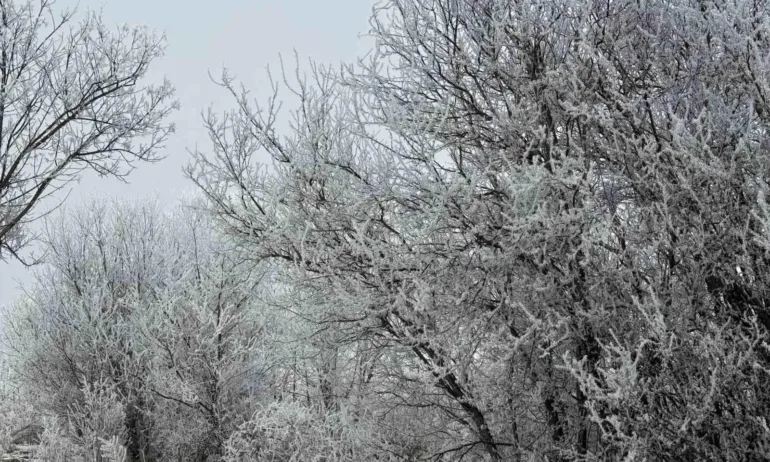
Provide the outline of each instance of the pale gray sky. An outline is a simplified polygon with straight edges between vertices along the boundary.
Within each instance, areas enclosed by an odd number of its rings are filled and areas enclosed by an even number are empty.
[[[78,11],[101,8],[107,24],[145,25],[166,33],[168,44],[166,56],[151,69],[151,78],[158,80],[165,76],[175,85],[181,109],[173,116],[177,131],[167,144],[165,159],[159,163],[142,165],[129,177],[129,184],[91,177],[74,186],[69,203],[80,203],[95,195],[102,197],[134,197],[155,196],[170,204],[177,202],[191,188],[180,172],[188,160],[187,148],[206,147],[207,140],[201,126],[200,111],[213,104],[215,108],[228,108],[231,102],[227,95],[209,80],[208,71],[217,76],[224,66],[250,89],[256,92],[267,87],[266,65],[277,73],[281,54],[288,66],[293,66],[294,50],[298,52],[301,59],[312,58],[317,61],[328,63],[353,60],[367,51],[372,42],[359,36],[368,31],[368,21],[375,0],[131,0],[58,0],[57,6],[79,5]],[[0,263],[0,307],[19,295],[18,285],[29,280],[27,272],[19,263]]]

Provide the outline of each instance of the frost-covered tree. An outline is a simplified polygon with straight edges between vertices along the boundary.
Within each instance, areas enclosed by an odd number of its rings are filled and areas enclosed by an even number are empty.
[[[127,461],[160,460],[219,460],[225,440],[235,428],[250,417],[259,394],[269,386],[260,374],[266,367],[260,348],[261,321],[256,292],[259,275],[231,260],[212,234],[210,225],[197,213],[187,209],[172,214],[161,211],[155,203],[143,204],[95,203],[50,223],[46,230],[49,261],[25,295],[15,306],[5,327],[13,369],[13,378],[39,413],[56,418],[64,425],[61,433],[86,451],[85,460],[95,460],[104,452],[125,448]]]
[[[36,402],[36,406],[73,424],[73,432],[77,438],[97,438],[125,437],[132,460],[139,460],[139,454],[151,454],[151,420],[145,385],[149,368],[138,329],[134,327],[143,314],[142,305],[150,302],[173,270],[171,237],[163,233],[166,224],[154,205],[127,207],[121,212],[111,210],[106,203],[96,204],[47,225],[46,236],[49,264],[38,272],[36,285],[16,304],[5,327],[15,374]],[[100,412],[111,415],[121,414],[118,424],[92,423],[93,412],[80,412],[92,403],[112,405],[103,395],[121,398],[115,409],[104,409]],[[106,425],[125,428],[121,435],[92,433]]]
[[[30,238],[24,231],[25,225],[41,215],[40,207],[46,197],[80,177],[85,170],[120,178],[128,174],[136,162],[158,160],[158,151],[173,129],[166,118],[174,105],[172,101],[173,89],[168,82],[157,85],[146,84],[144,78],[151,63],[164,52],[163,38],[144,28],[123,26],[113,31],[106,27],[99,16],[90,13],[77,20],[73,12],[56,8],[53,0],[11,0],[0,3],[0,171],[0,258],[14,255]]]
[[[371,23],[377,47],[366,61],[337,77],[316,68],[313,77],[290,86],[301,102],[285,135],[276,132],[276,100],[261,108],[227,78],[222,82],[238,102],[235,111],[206,119],[214,149],[198,155],[188,173],[208,197],[219,222],[251,259],[279,262],[287,270],[286,284],[314,288],[325,295],[313,322],[334,332],[335,348],[365,341],[377,346],[369,364],[365,405],[384,422],[403,409],[400,437],[409,437],[417,427],[428,428],[417,456],[449,459],[469,454],[494,460],[513,460],[530,456],[559,460],[764,460],[768,451],[768,330],[770,326],[767,220],[770,36],[770,9],[764,1],[617,1],[387,0],[380,4]],[[263,149],[273,157],[270,170],[259,165],[255,156]]]
[[[264,344],[265,317],[260,307],[261,273],[233,258],[213,237],[210,222],[195,213],[180,224],[175,237],[178,243],[186,242],[185,251],[175,263],[181,272],[180,277],[168,279],[142,320],[142,329],[148,341],[147,353],[151,358],[148,386],[158,403],[156,415],[159,444],[163,447],[164,457],[175,460],[221,460],[225,442],[237,426],[249,419],[259,401],[271,395],[269,354]]]

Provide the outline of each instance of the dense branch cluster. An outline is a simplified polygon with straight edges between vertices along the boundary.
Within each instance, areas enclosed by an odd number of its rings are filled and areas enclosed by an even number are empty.
[[[145,29],[124,27],[113,32],[105,27],[98,15],[90,14],[76,24],[72,12],[55,13],[52,0],[22,2],[0,1],[0,249],[20,258],[17,252],[29,241],[22,229],[40,213],[34,213],[47,196],[80,177],[83,171],[90,169],[101,175],[126,176],[134,162],[158,159],[158,149],[173,130],[165,119],[174,105],[170,101],[174,89],[167,83],[155,87],[141,83],[150,63],[163,54],[163,40]]]

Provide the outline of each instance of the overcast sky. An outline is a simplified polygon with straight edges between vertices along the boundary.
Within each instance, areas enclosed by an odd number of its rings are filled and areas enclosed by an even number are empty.
[[[68,204],[81,203],[94,196],[139,198],[156,195],[161,201],[172,204],[192,189],[180,172],[188,160],[187,148],[206,147],[207,140],[201,128],[200,111],[212,105],[221,109],[229,107],[231,102],[227,95],[210,81],[207,73],[218,75],[224,66],[249,88],[255,91],[267,88],[266,65],[277,71],[281,54],[287,64],[292,65],[294,49],[303,60],[308,58],[327,63],[351,61],[365,53],[371,42],[361,36],[368,31],[368,20],[375,0],[106,0],[58,0],[57,6],[79,5],[78,10],[102,9],[105,21],[109,24],[145,25],[166,33],[168,45],[165,57],[153,65],[150,78],[156,80],[166,77],[175,85],[181,109],[173,116],[177,131],[167,144],[164,160],[156,164],[139,165],[129,178],[129,184],[91,177],[74,186]],[[18,285],[29,280],[26,270],[19,263],[0,263],[0,306],[9,302],[19,294]]]

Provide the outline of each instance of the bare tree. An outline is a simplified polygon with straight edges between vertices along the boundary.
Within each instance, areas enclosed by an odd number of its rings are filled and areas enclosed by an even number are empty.
[[[58,12],[53,0],[23,1],[0,0],[0,139],[0,253],[4,250],[18,258],[17,251],[28,241],[22,228],[40,215],[36,211],[46,197],[79,178],[85,170],[122,178],[130,172],[135,162],[157,160],[159,149],[174,128],[166,119],[175,104],[172,100],[173,90],[168,81],[156,86],[141,83],[151,62],[163,54],[164,39],[144,28],[123,26],[109,31],[98,15],[89,13],[77,21],[73,11]]]
[[[398,373],[378,375],[379,407],[398,408],[439,410],[450,417],[442,439],[422,454],[440,460],[469,453],[494,460],[766,460],[770,441],[767,419],[770,398],[764,385],[770,370],[770,292],[768,248],[770,165],[767,154],[770,29],[770,9],[765,1],[619,1],[387,0],[378,5],[372,25],[377,47],[363,67],[338,80],[328,75],[294,86],[301,103],[285,136],[275,132],[276,104],[260,108],[230,82],[223,82],[236,98],[237,110],[208,120],[213,152],[198,155],[190,174],[209,198],[220,223],[253,258],[284,262],[297,284],[325,290],[323,325],[354,338],[381,341],[389,355],[401,354]],[[260,149],[273,156],[272,170],[262,170],[254,158]]]

